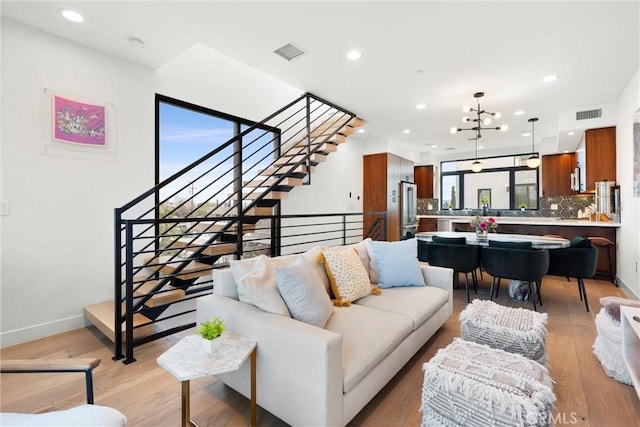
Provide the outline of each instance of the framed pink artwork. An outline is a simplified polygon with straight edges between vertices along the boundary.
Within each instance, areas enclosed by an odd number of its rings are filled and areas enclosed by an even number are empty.
[[[53,136],[54,140],[66,143],[92,147],[105,147],[107,144],[107,117],[105,105],[90,104],[59,95],[52,95],[53,106],[52,110]]]

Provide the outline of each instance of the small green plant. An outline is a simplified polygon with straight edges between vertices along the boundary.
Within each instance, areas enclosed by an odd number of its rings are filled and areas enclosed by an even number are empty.
[[[522,209],[526,209],[527,207],[526,203],[522,203],[518,206]]]
[[[219,317],[216,317],[212,320],[206,319],[200,323],[199,327],[195,333],[204,339],[209,340],[213,340],[219,337],[225,330],[225,325],[223,320]]]

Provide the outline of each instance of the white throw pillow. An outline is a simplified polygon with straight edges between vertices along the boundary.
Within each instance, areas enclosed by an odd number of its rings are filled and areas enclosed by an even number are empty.
[[[239,279],[238,284],[238,292],[240,301],[254,305],[262,310],[281,315],[291,317],[287,307],[278,290],[275,274],[275,268],[285,266],[294,260],[280,260],[277,258],[272,258],[261,255],[256,261],[251,270]]]
[[[369,238],[365,240],[365,247],[370,261],[369,272],[370,280],[372,284],[378,284],[378,272],[377,263],[375,257],[375,253],[372,244],[373,240]]]
[[[315,246],[302,254],[303,257],[308,261],[312,268],[317,274],[323,285],[328,295],[331,297],[332,295],[331,287],[330,282],[325,270],[324,265],[320,261],[319,256],[321,255],[322,249],[320,246]]]
[[[275,268],[275,274],[279,291],[288,308],[291,315],[294,319],[323,328],[333,313],[333,306],[321,280],[313,269],[313,265],[301,255],[293,264],[285,267]]]
[[[373,241],[370,243],[374,253],[374,259],[377,267],[378,285],[381,289],[394,287],[413,286],[426,286],[417,257],[417,239],[414,238],[395,242]]]

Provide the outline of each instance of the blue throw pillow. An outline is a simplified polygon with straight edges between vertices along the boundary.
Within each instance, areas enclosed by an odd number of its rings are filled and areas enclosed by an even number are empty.
[[[371,246],[374,252],[378,275],[378,284],[379,288],[403,287],[408,286],[426,286],[417,256],[417,239],[414,238],[396,242],[371,241]]]

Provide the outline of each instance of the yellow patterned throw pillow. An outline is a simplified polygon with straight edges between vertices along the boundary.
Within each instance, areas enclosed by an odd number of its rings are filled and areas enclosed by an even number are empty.
[[[368,274],[363,265],[356,251],[352,248],[344,251],[322,251],[321,257],[335,297],[334,305],[341,306],[348,306],[351,302],[371,294],[372,292]]]

